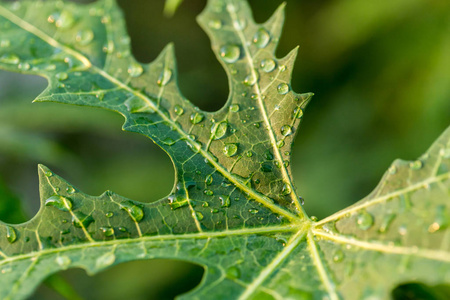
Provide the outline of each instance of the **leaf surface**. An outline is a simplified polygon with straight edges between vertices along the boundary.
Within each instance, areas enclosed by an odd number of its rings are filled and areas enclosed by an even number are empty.
[[[197,263],[205,267],[205,278],[195,290],[183,297],[191,299],[217,298],[230,299],[343,299],[386,298],[398,283],[415,280],[436,284],[449,281],[449,244],[450,130],[446,131],[424,156],[414,162],[395,162],[372,194],[354,205],[321,221],[311,220],[303,210],[301,198],[294,187],[290,167],[290,151],[306,106],[312,95],[293,93],[290,84],[291,73],[297,49],[280,60],[274,55],[284,20],[283,4],[265,24],[255,24],[246,0],[210,0],[198,21],[211,38],[212,48],[228,75],[230,87],[229,99],[222,109],[213,113],[203,112],[186,99],[178,89],[176,65],[172,45],[168,46],[154,62],[144,65],[137,62],[130,54],[130,43],[121,13],[114,1],[106,0],[89,5],[78,5],[57,1],[0,3],[0,68],[11,71],[40,75],[48,78],[49,86],[35,101],[48,101],[102,108],[118,112],[125,117],[124,129],[147,136],[168,153],[176,170],[175,188],[167,197],[150,204],[138,203],[108,191],[97,197],[86,195],[43,166],[39,166],[41,210],[31,221],[20,225],[0,224],[0,299],[24,299],[48,275],[68,268],[82,267],[92,274],[119,263],[133,260],[157,258],[175,258]]]

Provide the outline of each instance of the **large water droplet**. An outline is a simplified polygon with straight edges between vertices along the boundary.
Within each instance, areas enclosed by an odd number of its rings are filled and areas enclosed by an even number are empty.
[[[157,81],[157,84],[160,86],[165,86],[171,81],[173,74],[172,70],[168,68],[164,68],[164,69],[161,73]]]
[[[226,45],[221,48],[219,53],[222,60],[226,62],[227,63],[233,63],[237,61],[240,57],[241,53],[240,47],[236,45]]]
[[[61,196],[57,195],[53,195],[55,196],[52,196],[45,201],[45,206],[52,206],[62,211],[66,211],[65,212],[72,210],[73,205],[72,201],[68,198]]]
[[[102,231],[105,236],[106,237],[110,237],[114,235],[114,228],[109,226],[102,226],[104,227],[99,227],[100,231]]]
[[[68,79],[68,74],[64,72],[59,72],[61,73],[57,73],[55,76],[59,81],[63,81]]]
[[[122,209],[128,212],[130,216],[135,222],[139,222],[143,219],[144,215],[144,211],[142,207],[137,205],[131,201],[126,201],[122,203],[121,204],[121,209]]]
[[[289,85],[285,83],[282,83],[278,85],[277,90],[279,94],[284,95],[288,93],[290,89]]]
[[[363,230],[367,230],[373,226],[374,221],[373,216],[369,213],[367,211],[363,210],[364,211],[361,211],[357,217],[357,224],[359,228]]]
[[[225,145],[223,151],[226,156],[231,157],[237,154],[238,146],[238,144],[233,143],[229,143]]]
[[[107,253],[101,256],[96,259],[96,267],[101,269],[107,267],[111,265],[115,262],[116,258],[116,257],[113,253],[109,252],[111,253]]]
[[[127,73],[132,77],[139,77],[143,72],[143,67],[138,63],[132,63],[128,68]]]
[[[248,75],[244,80],[244,84],[248,86],[252,86],[256,84],[259,79],[259,74],[255,69],[255,71]]]
[[[222,122],[214,124],[214,125],[211,130],[213,140],[217,140],[225,136],[227,131],[228,126],[228,122],[224,121],[222,121]]]
[[[260,28],[255,34],[253,38],[253,43],[259,48],[265,48],[268,44],[270,41],[270,34],[264,28]]]
[[[130,113],[154,113],[154,110],[144,99],[137,97],[134,96],[125,101],[125,105]]]
[[[6,237],[9,243],[14,243],[17,239],[17,234],[14,228],[10,226],[6,226]]]
[[[70,11],[64,10],[66,11],[62,11],[59,15],[57,14],[54,15],[54,18],[56,27],[63,29],[67,29],[71,27],[74,24],[75,20],[73,15]]]
[[[288,136],[292,134],[293,133],[292,128],[290,125],[283,125],[281,128],[281,132],[283,136]]]
[[[203,121],[204,119],[204,115],[201,113],[196,112],[194,113],[190,116],[190,120],[193,125],[194,123],[194,125],[199,123]]]
[[[231,112],[238,112],[239,110],[239,106],[238,104],[234,104],[230,106],[229,109]]]
[[[276,62],[272,59],[263,59],[260,64],[261,69],[265,72],[268,73],[273,71],[276,67]]]
[[[92,30],[90,29],[83,29],[77,33],[76,40],[76,42],[83,46],[85,46],[89,44],[94,38],[94,34]]]

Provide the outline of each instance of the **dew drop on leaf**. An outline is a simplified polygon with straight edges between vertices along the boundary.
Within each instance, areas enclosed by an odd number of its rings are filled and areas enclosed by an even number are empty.
[[[132,63],[128,68],[128,70],[127,71],[130,76],[135,78],[140,76],[143,72],[143,67],[138,63]]]
[[[282,195],[286,196],[290,194],[291,194],[292,190],[291,185],[289,183],[285,182],[283,185],[282,191]]]
[[[265,163],[261,164],[261,170],[264,172],[272,172],[273,168],[273,165],[269,163]]]
[[[241,277],[241,273],[238,267],[234,266],[230,267],[226,270],[226,275],[228,278],[235,279],[239,279]]]
[[[231,157],[237,154],[238,146],[237,144],[233,143],[229,143],[224,146],[223,151],[226,156]]]
[[[197,211],[195,213],[195,217],[198,218],[196,219],[200,221],[203,220],[204,217],[202,213]]]
[[[333,261],[337,263],[342,261],[344,258],[344,252],[342,250],[338,250],[334,253],[333,257]]]
[[[207,185],[211,185],[213,182],[213,177],[212,175],[208,175],[205,180],[205,182]]]
[[[108,218],[110,218],[114,216],[114,213],[112,212],[108,212],[104,215]]]
[[[72,261],[71,260],[68,256],[58,256],[55,260],[56,263],[61,267],[66,268],[70,265]]]
[[[208,196],[213,196],[214,194],[215,193],[211,190],[208,189],[204,190],[204,194]]]
[[[218,198],[221,202],[222,207],[229,207],[231,204],[230,197],[225,195],[222,196]]]
[[[270,34],[264,28],[260,28],[255,34],[253,38],[253,43],[259,48],[265,48],[268,44],[270,41]]]
[[[161,142],[165,145],[170,146],[171,146],[175,144],[176,142],[176,141],[169,137],[168,137],[166,138]]]
[[[276,145],[277,145],[278,148],[282,148],[285,144],[284,140],[279,140]]]
[[[284,83],[282,83],[278,85],[277,90],[279,94],[284,95],[288,93],[290,89],[288,84]]]
[[[104,227],[100,227],[100,231],[102,231],[105,236],[106,237],[110,237],[114,235],[114,228],[113,228],[109,226],[102,226]]]
[[[52,196],[45,201],[45,206],[51,206],[56,208],[62,211],[68,212],[68,211],[72,210],[73,204],[71,200],[69,198],[57,195],[53,195],[55,196]]]
[[[1,41],[0,39],[0,48],[6,48],[10,47],[11,43],[10,44],[10,40],[6,39],[2,39]]]
[[[272,59],[263,59],[260,64],[261,69],[265,72],[268,73],[273,71],[276,67],[276,62]]]
[[[96,267],[99,268],[103,268],[107,267],[111,265],[115,262],[116,258],[117,257],[113,254],[115,253],[107,253],[101,256],[96,259]]]
[[[222,21],[217,19],[213,20],[210,20],[208,24],[209,27],[213,29],[218,30],[222,28]]]
[[[256,84],[259,79],[259,74],[255,69],[255,71],[248,75],[244,80],[244,84],[248,86],[252,86]]]
[[[14,228],[10,226],[6,226],[6,237],[9,243],[14,243],[17,239],[17,234]]]
[[[292,128],[291,126],[287,125],[283,125],[281,128],[281,132],[283,136],[288,136],[292,134],[293,133]]]
[[[59,72],[61,73],[57,73],[55,76],[59,81],[63,81],[68,79],[68,74],[64,72]]]
[[[130,216],[135,222],[139,222],[143,219],[144,215],[144,212],[142,208],[131,201],[126,201],[122,203],[121,204],[121,209],[127,211]]]
[[[179,116],[183,115],[184,111],[184,109],[179,105],[175,105],[174,110],[175,114]]]
[[[212,136],[213,139],[216,140],[220,139],[225,136],[228,128],[228,124],[226,121],[222,121],[222,122],[214,124],[214,125],[211,130]]]
[[[69,11],[65,10],[59,14],[55,14],[53,15],[55,23],[55,26],[62,29],[69,29],[74,24],[75,20],[73,14]]]
[[[132,97],[127,100],[126,99],[125,105],[130,113],[154,113],[154,109],[144,100],[140,98],[136,97]]]
[[[421,160],[417,160],[415,161],[410,163],[410,168],[413,170],[420,170],[423,166],[423,162]]]
[[[237,61],[240,57],[241,53],[240,47],[236,45],[224,45],[220,50],[220,56],[223,61],[227,63],[233,63]]]
[[[249,213],[253,214],[257,214],[259,211],[260,210],[254,209],[249,209]]]
[[[373,226],[374,221],[373,216],[369,213],[367,211],[363,210],[358,215],[356,221],[359,228],[363,230],[367,230]]]
[[[194,113],[190,116],[190,119],[191,123],[195,125],[203,121],[204,119],[204,115],[201,113],[196,112]]]
[[[234,104],[230,106],[229,110],[232,112],[238,112],[239,110],[239,106],[238,104]]]
[[[391,224],[394,219],[395,219],[396,215],[397,214],[390,213],[388,214],[383,215],[381,222],[381,224],[379,230],[380,233],[384,233],[388,231]]]
[[[83,46],[85,46],[89,44],[94,38],[94,34],[92,30],[90,29],[83,29],[78,32],[76,36],[76,42]]]
[[[298,119],[301,119],[302,118],[304,113],[302,108],[298,107],[294,109],[294,117]]]
[[[171,81],[173,74],[172,70],[168,68],[164,68],[164,69],[161,73],[157,81],[157,84],[160,86],[165,86]]]

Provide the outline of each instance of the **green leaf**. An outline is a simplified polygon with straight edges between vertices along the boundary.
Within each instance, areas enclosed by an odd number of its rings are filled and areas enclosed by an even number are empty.
[[[142,65],[131,56],[130,43],[121,13],[113,0],[104,0],[88,5],[48,1],[18,2],[0,5],[0,69],[44,76],[50,85],[35,101],[48,101],[104,108],[118,112],[125,117],[124,129],[149,137],[171,156],[176,172],[175,187],[168,197],[150,204],[138,203],[108,191],[97,197],[86,195],[43,166],[39,166],[41,211],[27,223],[16,225],[1,223],[0,228],[0,299],[25,299],[48,275],[73,267],[84,268],[90,275],[125,261],[158,258],[171,258],[193,262],[205,267],[205,278],[195,290],[180,298],[266,299],[345,299],[386,298],[400,282],[418,281],[434,284],[447,282],[450,275],[450,244],[445,241],[449,233],[450,129],[419,160],[412,162],[396,161],[371,195],[352,206],[321,221],[308,217],[293,183],[290,167],[290,151],[306,106],[313,94],[298,94],[292,91],[290,80],[297,49],[280,60],[274,55],[284,20],[283,4],[265,24],[255,24],[246,0],[210,0],[198,21],[211,38],[213,51],[227,72],[231,94],[224,108],[214,113],[203,112],[186,99],[178,89],[173,48],[170,44],[152,64]]]
[[[183,0],[166,0],[164,10],[164,14],[165,12],[166,16],[171,17],[173,16],[180,5],[182,4]]]

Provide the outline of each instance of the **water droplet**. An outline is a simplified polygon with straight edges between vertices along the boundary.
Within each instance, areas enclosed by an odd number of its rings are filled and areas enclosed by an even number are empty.
[[[215,193],[211,190],[208,189],[204,190],[204,194],[208,196],[213,196],[214,194]]]
[[[222,60],[227,63],[234,63],[240,58],[241,52],[240,47],[236,45],[225,45],[220,49],[220,53],[219,53]]]
[[[253,38],[253,43],[259,48],[265,48],[268,44],[270,41],[270,34],[264,28],[260,28],[255,34]]]
[[[294,118],[301,119],[303,116],[304,112],[302,108],[298,107],[294,109]]]
[[[108,212],[104,215],[108,218],[110,218],[114,216],[114,213],[112,212]]]
[[[310,217],[313,222],[317,222],[318,220],[317,216],[312,216]]]
[[[288,93],[290,89],[289,85],[285,83],[282,83],[278,85],[277,90],[279,94],[284,95]]]
[[[195,211],[195,217],[198,218],[196,219],[200,221],[203,220],[204,217],[202,213],[197,211]]]
[[[366,211],[364,210],[360,212],[356,219],[358,227],[363,230],[367,230],[373,226],[374,221],[373,216],[369,213]]]
[[[10,226],[6,226],[6,237],[9,243],[13,243],[17,240],[17,236],[16,232],[14,228]]]
[[[261,164],[261,170],[264,172],[272,172],[273,166],[272,164],[268,163],[265,163]]]
[[[101,256],[96,259],[96,267],[100,269],[103,268],[107,267],[111,265],[115,262],[116,258],[116,257],[113,253],[109,252],[111,253],[107,253]]]
[[[19,57],[17,55],[13,54],[5,54],[7,55],[3,55],[0,60],[1,62],[9,64],[18,64],[20,61]]]
[[[224,195],[220,197],[219,198],[220,202],[221,200],[222,207],[229,207],[231,204],[230,197],[225,195]]]
[[[261,69],[265,72],[268,73],[273,71],[276,67],[276,62],[272,59],[263,59],[260,64]]]
[[[213,182],[213,177],[212,175],[208,175],[206,178],[205,182],[207,185],[211,185]]]
[[[176,142],[176,141],[169,137],[168,137],[162,141],[163,144],[169,146],[171,146],[175,144]]]
[[[291,194],[292,190],[291,186],[290,184],[285,182],[283,185],[282,191],[282,195],[287,196],[287,195]]]
[[[130,216],[135,222],[139,222],[143,219],[144,215],[144,211],[143,208],[137,205],[131,201],[126,201],[120,204],[122,209],[128,212]]]
[[[66,192],[70,194],[71,194],[75,193],[75,189],[71,186],[69,186],[66,188]]]
[[[407,226],[405,225],[401,225],[400,227],[399,225],[398,232],[399,234],[403,236],[406,235],[407,231]]]
[[[68,79],[68,74],[64,72],[59,72],[61,73],[57,73],[55,76],[59,81],[63,81]]]
[[[68,256],[58,256],[55,260],[55,261],[57,264],[65,269],[70,265],[72,261],[71,260]]]
[[[63,11],[58,15],[59,14],[54,14],[53,16],[56,27],[63,29],[67,29],[71,27],[74,23],[75,20],[71,12],[66,10],[64,11]]]
[[[157,81],[157,84],[160,86],[165,86],[171,81],[173,74],[172,70],[168,68],[164,68],[164,69],[161,73]]]
[[[179,105],[175,105],[174,107],[174,111],[176,115],[180,116],[184,114],[184,109]]]
[[[253,156],[253,152],[252,151],[248,151],[246,154],[247,157],[252,157]]]
[[[228,278],[235,279],[239,279],[241,277],[241,273],[239,269],[235,266],[231,266],[233,267],[229,267],[226,271],[226,275]]]
[[[253,214],[257,214],[259,211],[256,209],[249,209],[249,213]]]
[[[396,216],[396,214],[390,213],[389,214],[383,215],[383,216],[379,230],[380,233],[385,233],[389,229],[390,225],[395,218]]]
[[[282,148],[285,144],[284,140],[279,140],[277,143],[277,147],[280,148]]]
[[[78,228],[83,228],[81,227],[87,228],[94,220],[91,215],[86,215],[83,213],[79,211],[78,211],[74,213],[72,217],[72,222],[74,226]]]
[[[128,68],[128,70],[127,71],[130,76],[135,78],[140,76],[143,72],[144,71],[142,66],[138,63],[132,63]]]
[[[264,153],[264,155],[265,159],[269,160],[273,160],[274,158],[274,156],[271,150],[266,150]]]
[[[30,64],[25,62],[26,63],[20,63],[18,66],[19,69],[21,70],[25,70],[25,71],[30,69],[31,68]]]
[[[439,153],[444,159],[450,159],[450,148],[442,148]]]
[[[226,121],[222,121],[222,122],[214,124],[214,125],[211,130],[213,140],[217,140],[225,136],[228,128],[228,124]]]
[[[230,106],[229,109],[231,112],[238,112],[239,110],[239,106],[238,104],[234,104]]]
[[[238,144],[233,143],[229,143],[224,146],[223,151],[226,156],[231,157],[237,154],[238,146]]]
[[[292,134],[293,133],[292,128],[291,126],[287,125],[283,125],[281,128],[281,134],[284,136],[288,136]]]
[[[106,237],[110,237],[114,235],[114,228],[113,228],[109,226],[104,226],[99,228],[103,233]]]
[[[343,260],[345,256],[343,251],[342,250],[338,250],[334,253],[333,257],[333,261],[337,263],[342,261]]]
[[[199,123],[203,121],[204,119],[204,115],[201,113],[196,112],[194,113],[190,116],[190,120],[193,125],[194,123],[194,125]]]
[[[255,71],[248,75],[244,80],[244,84],[248,86],[252,86],[256,84],[259,79],[259,74],[255,69]]]
[[[92,30],[90,29],[85,29],[78,32],[76,38],[76,42],[83,46],[85,46],[89,44],[94,38],[94,34]]]
[[[279,68],[281,72],[283,72],[287,70],[287,67],[285,65],[281,65]]]
[[[213,29],[218,30],[222,28],[222,21],[215,19],[217,20],[210,20],[208,24],[209,27]]]
[[[10,40],[6,39],[0,41],[0,46],[1,48],[5,48],[10,47],[10,44],[11,46]]]
[[[72,201],[68,198],[62,196],[56,195],[54,195],[46,200],[45,202],[45,206],[52,206],[62,211],[63,211],[67,212],[72,210],[73,205]]]
[[[125,105],[130,113],[154,113],[154,109],[143,99],[136,97],[132,97],[125,101]]]
[[[415,161],[410,163],[410,168],[413,170],[418,170],[422,168],[423,166],[423,162],[421,160],[417,160]]]

